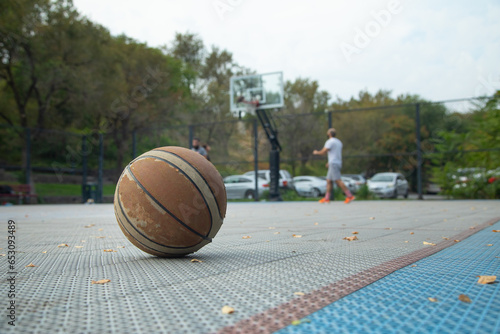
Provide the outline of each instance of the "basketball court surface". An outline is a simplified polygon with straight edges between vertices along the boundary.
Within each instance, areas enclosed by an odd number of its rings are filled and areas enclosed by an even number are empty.
[[[158,258],[142,252],[128,241],[119,228],[111,205],[41,205],[2,207],[0,213],[2,223],[0,254],[8,253],[8,220],[15,222],[15,262],[9,264],[6,254],[0,257],[2,274],[2,310],[1,333],[416,333],[500,333],[500,232],[500,209],[499,201],[356,201],[348,205],[338,202],[322,205],[315,202],[229,203],[223,226],[211,244],[184,258]],[[13,299],[15,303],[15,326],[9,325],[8,308]],[[478,284],[478,276],[498,276],[493,284]],[[223,306],[233,307],[234,313],[222,314]],[[103,284],[92,284],[102,280],[110,280]],[[16,296],[8,297],[13,288]]]

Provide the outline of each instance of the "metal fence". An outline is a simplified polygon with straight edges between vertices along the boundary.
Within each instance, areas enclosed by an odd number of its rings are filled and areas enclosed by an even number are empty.
[[[125,150],[121,152],[116,138],[110,133],[64,131],[47,129],[37,129],[0,125],[0,138],[1,150],[0,169],[17,173],[19,181],[32,184],[45,183],[77,183],[82,185],[82,201],[92,197],[98,202],[103,201],[103,184],[114,184],[123,167],[136,156],[159,146],[178,146],[189,147],[193,137],[198,137],[209,146],[209,158],[223,176],[238,174],[257,169],[268,169],[270,145],[261,126],[253,115],[246,115],[243,119],[174,126],[160,126],[132,131],[127,137]],[[432,173],[431,168],[436,166],[436,155],[433,147],[441,130],[450,130],[463,128],[466,118],[449,116],[454,114],[467,115],[471,110],[476,110],[481,99],[464,99],[435,103],[420,103],[367,108],[336,110],[306,114],[284,114],[282,110],[273,113],[281,145],[281,169],[286,169],[293,175],[326,175],[325,158],[313,156],[311,151],[323,148],[327,129],[333,127],[337,129],[338,137],[344,144],[342,173],[371,175],[383,171],[395,171],[403,173],[410,183],[412,191],[418,193],[421,199]]]

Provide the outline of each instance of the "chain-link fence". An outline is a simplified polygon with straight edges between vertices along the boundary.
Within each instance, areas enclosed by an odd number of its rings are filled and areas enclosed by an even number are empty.
[[[81,196],[73,201],[85,201],[90,198],[99,202],[110,201],[116,181],[124,166],[135,157],[154,148],[164,146],[177,146],[190,147],[193,138],[198,137],[207,148],[210,159],[223,176],[239,174],[256,169],[269,169],[270,144],[262,127],[255,115],[247,115],[241,119],[185,125],[139,129],[118,137],[112,133],[84,132],[79,133],[59,130],[33,129],[2,125],[0,130],[2,182],[26,183],[43,188],[44,184],[72,184],[81,187]],[[410,189],[421,196],[432,182],[434,170],[456,156],[456,149],[442,150],[437,153],[435,148],[443,142],[442,132],[467,133],[470,116],[484,104],[480,98],[436,103],[420,103],[356,109],[334,110],[308,114],[284,114],[283,110],[270,112],[273,117],[282,149],[280,159],[280,168],[288,170],[293,176],[304,175],[326,175],[325,158],[314,156],[311,151],[324,147],[327,128],[334,127],[337,131],[337,136],[343,143],[343,174],[362,174],[368,177],[378,172],[390,171],[402,173],[410,183]],[[460,147],[461,155],[484,155],[484,159],[498,159],[500,144],[499,147],[477,148]],[[12,179],[5,178],[8,173]]]

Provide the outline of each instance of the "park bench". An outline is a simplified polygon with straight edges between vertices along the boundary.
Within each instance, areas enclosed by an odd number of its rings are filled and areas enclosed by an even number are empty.
[[[37,194],[35,193],[30,184],[13,184],[9,185],[0,185],[0,199],[1,203],[14,199],[16,199],[18,204],[29,204],[36,203]]]

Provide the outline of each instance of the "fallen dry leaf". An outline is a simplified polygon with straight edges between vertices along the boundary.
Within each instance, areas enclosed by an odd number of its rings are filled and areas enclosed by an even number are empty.
[[[472,226],[468,229],[475,229],[477,227],[474,226]]]
[[[491,247],[489,246],[493,246],[493,244],[487,244],[486,246]]]
[[[360,233],[357,231],[354,231],[351,233],[355,235],[358,234]]]
[[[442,237],[443,240],[449,240],[449,238],[447,237]]]
[[[424,245],[436,246],[436,244],[434,243],[432,243],[424,241],[423,242]]]
[[[306,294],[302,292],[294,292],[294,295],[303,296]]]
[[[59,245],[56,247],[69,247],[68,244],[63,244],[65,243]]]
[[[105,229],[101,228],[99,229],[97,230],[99,231],[103,231]]]
[[[479,277],[479,278],[477,283],[482,284],[490,284],[495,282],[497,276],[476,276]]]
[[[314,225],[316,225],[316,226],[320,224],[317,222],[315,222]]]
[[[415,232],[410,232],[410,235],[413,235],[414,233]]]
[[[375,220],[375,217],[370,217],[369,219],[371,220]]]
[[[291,323],[292,325],[297,326],[301,324],[302,323],[308,323],[312,322],[308,319],[304,319],[300,320],[293,320]]]
[[[24,266],[27,267],[36,267],[33,263],[29,263],[31,264]]]
[[[105,249],[102,251],[107,252],[117,252],[112,249]]]
[[[472,302],[470,298],[466,295],[464,294],[460,294],[458,298],[459,300],[463,302],[470,303]]]
[[[301,235],[293,234],[292,236],[295,238],[300,238],[303,236]]]
[[[232,307],[225,305],[227,306],[223,306],[221,311],[222,311],[223,314],[231,314],[235,312],[235,309]]]
[[[269,227],[270,231],[271,230],[275,229],[275,227]]]
[[[275,235],[276,233],[276,235],[281,233],[279,232],[274,232]]]
[[[454,242],[460,242],[460,240],[456,239],[455,238]]]
[[[438,299],[436,298],[429,297],[428,300],[432,302],[438,302]]]
[[[96,236],[95,238],[101,239],[102,238],[107,238],[104,236]]]
[[[385,228],[385,230],[392,230],[392,228]]]
[[[0,256],[6,256],[6,254],[0,254]]]
[[[500,232],[500,230],[492,230],[492,232]]]
[[[198,259],[194,259],[196,258],[192,259],[191,258],[190,262],[197,262],[199,263],[204,262]]]
[[[92,279],[91,284],[105,284],[110,282],[112,280],[107,279],[104,279],[100,280],[97,281],[93,280]]]
[[[117,246],[117,248],[125,248],[125,246]]]
[[[45,254],[48,252],[46,251],[41,252],[44,254]]]
[[[75,246],[75,248],[83,248],[83,246]]]
[[[86,228],[90,228],[96,225],[94,224],[91,224],[83,226]]]
[[[409,243],[409,241],[404,241],[405,243]]]
[[[250,236],[243,236],[242,239],[249,239],[252,237]]]
[[[410,267],[417,267],[417,265],[413,265]]]
[[[343,240],[351,241],[358,240],[357,236],[353,236],[349,237],[344,237]]]

